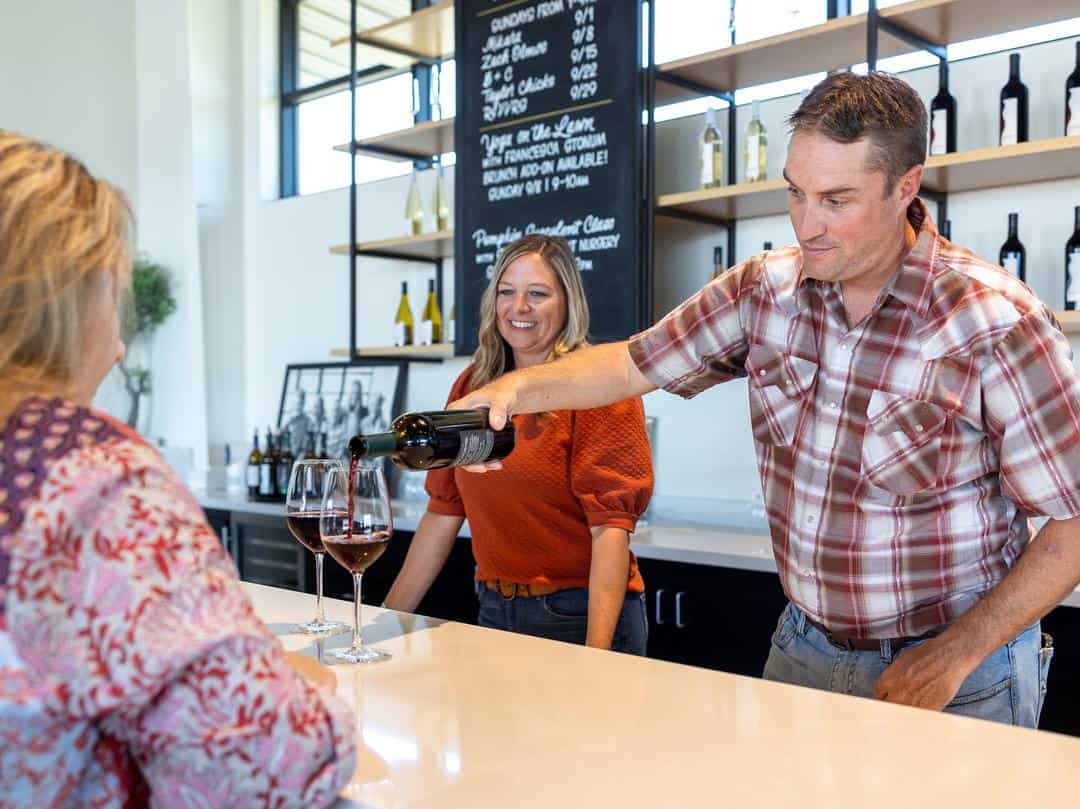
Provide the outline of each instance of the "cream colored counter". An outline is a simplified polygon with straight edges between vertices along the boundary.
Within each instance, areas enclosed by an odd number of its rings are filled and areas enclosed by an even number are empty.
[[[618,809],[696,807],[834,809],[849,807],[1010,809],[1074,807],[1080,791],[1080,739],[998,725],[457,624],[365,607],[365,639],[392,651],[394,660],[370,666],[334,666],[338,695],[356,709],[360,729],[358,770],[340,805],[368,809],[448,807],[514,809]],[[259,613],[288,649],[318,657],[318,644],[286,629],[313,614],[313,596],[245,583]],[[329,600],[327,613],[349,621],[351,603]],[[347,644],[348,634],[326,640],[328,647]]]

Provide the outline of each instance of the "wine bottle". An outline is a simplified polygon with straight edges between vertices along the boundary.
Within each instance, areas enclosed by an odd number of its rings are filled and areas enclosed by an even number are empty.
[[[765,241],[763,244],[763,251],[769,251],[773,249],[773,243],[770,241]]]
[[[1019,278],[1022,282],[1026,282],[1026,250],[1018,238],[1018,213],[1010,213],[1008,217],[1009,227],[1008,237],[1001,247],[999,255],[999,263],[1012,274]]]
[[[249,454],[246,475],[246,483],[249,497],[257,497],[259,493],[260,475],[260,467],[262,460],[262,454],[260,450],[258,433],[256,428],[253,437],[252,448]]]
[[[303,460],[314,460],[319,457],[316,453],[316,437],[314,431],[307,431],[305,439],[305,449],[303,455]]]
[[[428,293],[422,315],[419,331],[418,345],[431,345],[442,342],[442,319],[435,292],[435,282],[432,278],[428,283]]]
[[[1020,53],[1012,53],[1010,57],[1010,73],[1008,82],[1004,86],[1000,95],[1000,145],[1009,145],[1028,141],[1028,89],[1020,79]]]
[[[408,190],[406,203],[405,216],[410,224],[412,235],[420,235],[423,231],[424,212],[421,202],[417,179],[417,173],[414,169],[412,173]]]
[[[284,500],[287,496],[289,481],[293,464],[295,460],[295,456],[292,451],[290,430],[284,429],[280,431],[278,439],[280,450],[277,461],[276,471],[276,481],[277,497]]]
[[[263,453],[259,470],[260,474],[258,494],[260,499],[271,500],[276,497],[276,462],[272,432],[268,427],[266,434],[266,449]]]
[[[941,236],[945,238],[947,241],[951,241],[951,220],[945,220],[942,225],[940,232]]]
[[[449,318],[445,325],[444,332],[444,338],[447,343],[455,343],[456,307],[453,303],[450,310]]]
[[[932,99],[930,107],[930,155],[939,155],[956,152],[956,101],[949,91],[949,70],[947,61],[941,60],[939,64],[939,90],[936,96]]]
[[[714,246],[713,259],[713,271],[712,278],[714,279],[720,276],[724,271],[723,247],[719,245]]]
[[[513,424],[510,420],[502,430],[496,431],[489,428],[487,410],[458,410],[409,413],[396,418],[386,433],[353,436],[349,442],[349,451],[353,457],[372,457],[389,456],[398,467],[416,470],[428,470],[500,460],[508,456],[515,446],[515,432]]]
[[[443,231],[448,229],[449,225],[449,208],[447,198],[445,191],[443,167],[441,162],[437,169],[432,205],[438,231]]]
[[[1080,40],[1076,41],[1076,63],[1074,71],[1066,78],[1065,91],[1065,135],[1070,136],[1080,136]]]
[[[752,117],[747,127],[744,149],[745,182],[764,181],[767,177],[767,132],[760,119],[760,100],[752,100]]]
[[[413,345],[414,322],[408,299],[407,281],[401,283],[401,296],[394,323],[394,346],[400,346]]]
[[[1065,251],[1065,309],[1071,311],[1080,308],[1080,206],[1076,206],[1074,210],[1074,232],[1066,244]]]
[[[723,139],[716,125],[716,110],[710,107],[705,114],[705,124],[700,141],[700,171],[701,187],[705,189],[724,185],[724,148]]]

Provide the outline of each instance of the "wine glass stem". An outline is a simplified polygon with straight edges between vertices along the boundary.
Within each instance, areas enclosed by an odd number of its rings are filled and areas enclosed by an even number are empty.
[[[316,622],[321,624],[325,622],[325,616],[323,600],[323,573],[324,553],[315,553],[315,573],[316,583],[317,609]]]
[[[353,572],[354,594],[354,617],[352,641],[353,648],[359,648],[362,646],[361,633],[361,585],[362,573],[358,572]]]

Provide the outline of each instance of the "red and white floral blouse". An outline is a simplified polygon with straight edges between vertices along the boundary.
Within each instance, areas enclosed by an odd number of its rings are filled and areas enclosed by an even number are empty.
[[[194,499],[149,444],[106,415],[61,400],[25,400],[0,429],[0,807],[120,807],[150,805],[166,807],[320,807],[332,804],[354,770],[356,731],[351,709],[305,683],[284,660],[282,649],[259,619],[238,583],[236,571]]]

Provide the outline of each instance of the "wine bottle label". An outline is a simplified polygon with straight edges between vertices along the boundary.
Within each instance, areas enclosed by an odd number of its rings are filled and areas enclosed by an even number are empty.
[[[1001,111],[1001,134],[1000,145],[1010,145],[1018,143],[1018,99],[1014,98],[1007,98],[1002,100]]]
[[[1080,135],[1080,87],[1074,87],[1070,89],[1067,110],[1067,122],[1066,135],[1073,136]]]
[[[406,344],[407,333],[406,324],[402,322],[398,322],[394,324],[394,331],[393,346],[405,346]]]
[[[1017,253],[1010,253],[1005,255],[1003,265],[1006,270],[1015,277],[1019,278],[1020,274],[1020,255]]]
[[[943,109],[933,110],[931,125],[931,143],[929,151],[931,155],[941,155],[947,153],[947,137],[948,133],[947,128],[947,110]]]
[[[460,444],[459,451],[452,465],[458,466],[479,463],[485,461],[490,455],[494,445],[494,432],[488,428],[480,430],[465,430],[460,432]]]
[[[455,339],[455,319],[451,319],[445,323],[443,332],[444,342],[453,343]]]
[[[259,495],[272,496],[274,493],[273,473],[274,467],[271,465],[264,464],[259,467]]]
[[[760,170],[759,157],[759,149],[760,137],[757,135],[750,135],[747,139],[747,155],[746,175],[748,180],[753,181],[757,179]]]
[[[419,326],[417,341],[417,345],[431,345],[433,342],[433,323],[429,320],[422,320]]]
[[[260,465],[248,465],[246,473],[246,485],[250,488],[254,489],[258,487],[260,483]]]
[[[1069,256],[1067,268],[1067,276],[1068,286],[1066,292],[1066,301],[1070,303],[1080,304],[1080,250],[1075,250]]]
[[[716,184],[720,182],[720,178],[716,176],[714,158],[714,143],[710,142],[701,144],[701,177],[700,179],[702,187],[708,187]]]

